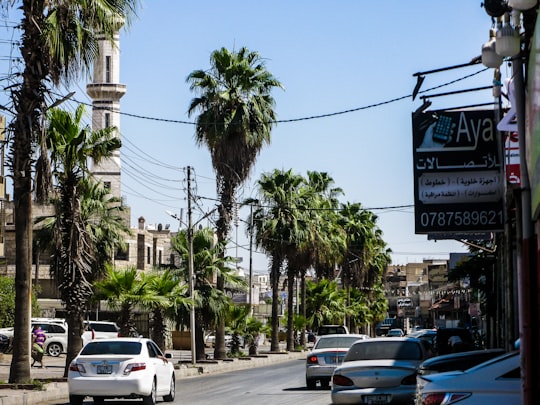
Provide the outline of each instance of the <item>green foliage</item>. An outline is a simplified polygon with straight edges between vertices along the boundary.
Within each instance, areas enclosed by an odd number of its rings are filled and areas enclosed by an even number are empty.
[[[308,318],[309,322],[312,326],[315,331],[320,325],[327,324],[342,324],[347,313],[346,306],[346,296],[343,290],[339,289],[336,281],[332,281],[325,279],[318,282],[306,281],[306,307],[306,313],[310,314]]]
[[[13,327],[14,325],[16,313],[15,312],[15,283],[14,278],[10,277],[0,276],[0,328],[9,327]],[[32,313],[37,317],[40,313],[40,308],[37,302],[35,291],[33,291],[32,298]]]

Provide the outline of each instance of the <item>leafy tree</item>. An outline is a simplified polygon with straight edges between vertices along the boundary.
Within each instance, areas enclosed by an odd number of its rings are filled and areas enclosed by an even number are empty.
[[[270,93],[276,87],[281,88],[281,83],[267,71],[263,60],[258,53],[243,47],[237,52],[223,48],[213,51],[210,58],[211,69],[207,70],[195,70],[186,77],[192,91],[200,95],[192,99],[188,109],[189,116],[198,112],[196,123],[196,141],[199,146],[204,145],[209,149],[216,178],[217,193],[220,202],[218,206],[217,236],[220,246],[225,247],[230,231],[231,220],[235,210],[235,192],[247,179],[260,151],[265,144],[270,142],[270,133],[275,119],[274,100]],[[221,359],[226,357],[223,322],[218,322],[214,358]],[[217,285],[219,290],[224,291],[224,280],[218,276]]]
[[[29,308],[31,291],[32,237],[32,172],[34,148],[39,134],[43,133],[41,126],[43,113],[46,109],[46,96],[49,85],[58,85],[63,78],[68,82],[82,72],[91,68],[97,49],[98,34],[112,41],[114,35],[120,27],[119,21],[127,23],[134,12],[138,0],[98,1],[53,1],[14,0],[9,4],[22,10],[22,19],[19,26],[22,33],[20,50],[24,66],[18,85],[11,86],[11,96],[15,118],[11,126],[14,135],[11,150],[10,164],[13,177],[13,196],[17,204],[14,211],[16,258],[16,298],[15,341],[10,373],[10,383],[21,383],[30,380],[30,336],[26,331],[30,329]]]
[[[10,327],[14,326],[16,316],[15,307],[15,281],[12,277],[0,276],[0,328]],[[40,309],[35,292],[35,290],[32,295],[32,313],[35,316],[40,313]]]

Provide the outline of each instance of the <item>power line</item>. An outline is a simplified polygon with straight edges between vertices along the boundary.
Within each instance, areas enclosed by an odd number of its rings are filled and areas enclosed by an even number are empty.
[[[319,119],[356,112],[373,108],[403,100],[412,97],[412,94],[409,94],[388,100],[363,106],[325,114],[314,115],[297,118],[278,120],[269,122],[275,124],[280,123],[289,123]],[[188,125],[196,125],[196,122],[152,117],[143,115],[124,112],[109,108],[103,107],[103,109],[120,114],[121,115],[142,119],[154,121]],[[485,68],[473,73],[445,83],[419,92],[421,94],[435,90],[450,85],[477,75],[489,69],[490,68]],[[93,105],[77,100],[73,100],[78,103],[86,105],[91,107]]]

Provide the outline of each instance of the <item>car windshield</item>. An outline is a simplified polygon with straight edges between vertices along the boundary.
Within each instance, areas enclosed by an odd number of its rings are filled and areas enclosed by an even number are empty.
[[[83,355],[103,355],[107,354],[130,355],[136,355],[140,354],[142,346],[140,342],[127,342],[123,341],[113,342],[109,341],[105,342],[99,341],[94,341],[87,344],[83,349],[80,354]]]
[[[404,360],[422,360],[422,352],[420,346],[417,342],[409,341],[398,341],[394,342],[380,341],[374,341],[372,342],[364,341],[361,343],[357,343],[350,348],[344,360],[345,362],[349,361],[364,360],[379,360],[383,359]]]
[[[313,349],[337,348],[348,348],[355,342],[360,339],[357,337],[350,337],[345,336],[341,337],[320,338]]]

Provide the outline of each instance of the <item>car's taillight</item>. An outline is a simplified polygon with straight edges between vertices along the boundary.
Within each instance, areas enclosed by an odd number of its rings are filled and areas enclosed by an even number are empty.
[[[416,374],[412,374],[406,377],[401,381],[401,385],[416,385]]]
[[[69,370],[72,371],[83,373],[86,373],[85,367],[81,364],[74,362],[72,362],[69,367]]]
[[[317,356],[313,355],[312,356],[308,356],[307,359],[307,364],[318,364],[318,360]]]
[[[128,364],[124,370],[124,375],[126,375],[130,373],[131,372],[138,371],[146,369],[146,363],[130,363],[132,364]]]
[[[349,378],[339,375],[335,375],[332,377],[332,381],[333,385],[346,386],[350,386],[354,385],[352,380],[349,379]]]
[[[450,405],[455,403],[470,396],[472,393],[428,393],[422,395],[422,405]]]

